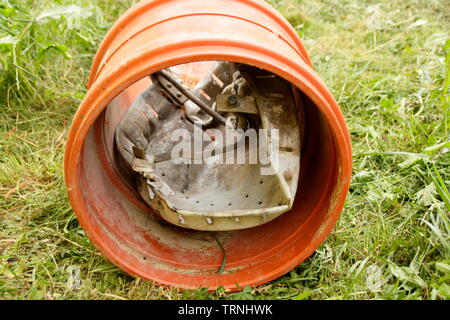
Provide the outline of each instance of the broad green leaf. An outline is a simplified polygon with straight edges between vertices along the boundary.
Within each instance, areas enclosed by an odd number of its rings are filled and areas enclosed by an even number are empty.
[[[67,52],[68,48],[61,44],[55,43],[50,45],[40,50],[37,56],[40,58],[45,55],[46,52],[50,50],[53,50],[58,52],[62,54],[67,58],[69,59],[72,58]]]
[[[438,288],[438,294],[442,297],[448,299],[450,299],[450,286],[445,283],[442,283]]]
[[[35,21],[44,23],[49,21],[51,19],[61,19],[63,16],[67,19],[80,18],[86,18],[90,17],[93,13],[91,9],[87,7],[79,7],[81,6],[71,4],[71,5],[60,6],[56,6],[50,9],[43,12],[36,17]]]
[[[293,298],[293,300],[304,300],[309,297],[312,293],[312,291],[305,291]]]
[[[435,201],[439,201],[436,199],[437,193],[436,188],[434,183],[430,183],[430,184],[421,190],[417,192],[415,196],[417,201],[421,204],[425,206],[429,206],[433,205]]]
[[[426,148],[425,147],[424,151],[429,152],[433,152],[437,151],[446,147],[450,147],[450,141],[446,141]]]
[[[423,156],[416,155],[414,154],[410,154],[412,155],[407,155],[405,160],[399,164],[398,165],[401,169],[407,168],[411,166],[424,158]]]
[[[437,262],[436,265],[436,269],[442,272],[446,273],[450,273],[450,264],[449,264],[442,262]]]
[[[400,267],[394,264],[395,263],[390,263],[389,266],[391,273],[399,279],[403,281],[406,281],[417,285],[421,287],[426,287],[426,283],[423,280],[417,273],[417,272],[408,267]]]
[[[357,173],[353,176],[354,181],[359,183],[363,183],[368,182],[373,180],[373,173],[364,170]]]

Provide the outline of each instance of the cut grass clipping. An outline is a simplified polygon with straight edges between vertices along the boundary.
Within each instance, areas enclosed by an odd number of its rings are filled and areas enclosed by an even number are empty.
[[[97,0],[90,1],[0,0],[0,299],[354,299],[450,299],[450,159],[449,124],[450,11],[446,0],[374,1],[358,0],[270,1],[294,26],[304,41],[315,67],[340,104],[348,122],[354,148],[354,174],[346,205],[336,227],[317,252],[287,275],[257,288],[248,287],[236,294],[220,289],[210,294],[206,290],[184,291],[160,287],[151,281],[144,281],[125,274],[104,258],[88,240],[78,223],[68,202],[63,182],[62,163],[67,131],[75,111],[85,93],[90,66],[101,39],[112,24],[135,1]]]

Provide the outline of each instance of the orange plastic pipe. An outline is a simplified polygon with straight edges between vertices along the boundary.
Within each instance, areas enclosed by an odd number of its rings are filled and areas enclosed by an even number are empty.
[[[127,272],[162,284],[190,289],[204,286],[212,290],[222,286],[233,291],[248,285],[259,285],[283,275],[298,265],[314,252],[326,238],[340,215],[350,183],[352,155],[350,137],[341,110],[330,92],[314,71],[307,53],[295,31],[277,11],[262,1],[250,0],[144,0],[128,10],[114,25],[107,34],[96,55],[91,72],[88,91],[75,116],[69,133],[64,162],[64,172],[70,202],[81,225],[94,245],[114,263]],[[187,231],[162,223],[155,218],[150,208],[143,203],[125,177],[115,159],[113,139],[115,127],[132,100],[149,85],[146,76],[161,69],[180,64],[208,60],[226,60],[253,65],[267,70],[289,81],[303,93],[304,115],[306,125],[299,188],[292,210],[271,222],[255,228],[218,234],[227,254],[227,262],[223,275],[217,272],[222,262],[223,254],[209,233]]]

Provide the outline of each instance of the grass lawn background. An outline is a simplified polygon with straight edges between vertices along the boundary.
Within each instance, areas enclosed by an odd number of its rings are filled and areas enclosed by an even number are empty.
[[[315,68],[337,99],[347,120],[354,148],[354,169],[351,189],[338,223],[328,238],[311,258],[286,275],[265,285],[234,294],[219,290],[209,294],[205,290],[187,291],[166,288],[127,275],[104,258],[91,244],[80,227],[68,202],[62,172],[64,147],[71,120],[85,93],[90,66],[99,43],[114,21],[136,1],[96,0],[88,1],[0,0],[0,299],[269,299],[450,299],[450,160],[449,123],[450,7],[446,0],[395,0],[391,1],[337,0],[269,1],[288,19],[298,32],[313,60]],[[79,267],[81,272],[81,287],[71,284],[70,274]]]

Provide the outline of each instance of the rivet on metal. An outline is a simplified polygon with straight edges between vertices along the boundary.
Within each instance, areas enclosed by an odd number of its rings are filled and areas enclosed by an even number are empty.
[[[238,97],[235,95],[231,95],[228,99],[228,103],[233,106],[235,106],[238,102]]]

